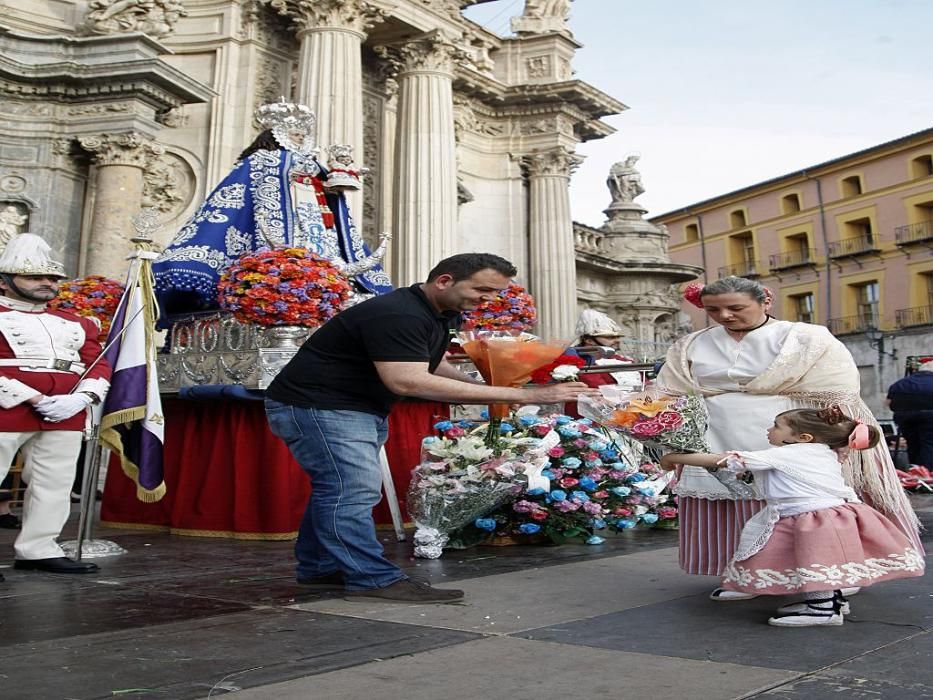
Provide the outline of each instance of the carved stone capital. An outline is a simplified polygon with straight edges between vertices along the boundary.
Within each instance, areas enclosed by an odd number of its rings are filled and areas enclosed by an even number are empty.
[[[261,0],[280,14],[290,18],[299,36],[304,33],[317,30],[336,29],[351,31],[359,34],[361,38],[365,38],[367,32],[376,24],[384,20],[388,13],[367,0],[315,0],[311,2],[304,0]]]
[[[146,168],[151,158],[165,153],[164,147],[150,140],[135,131],[116,134],[105,134],[78,137],[78,141],[83,148],[93,154],[93,162],[99,166],[122,165]]]
[[[88,11],[81,29],[84,33],[101,34],[109,34],[139,32],[155,37],[164,37],[171,33],[179,19],[188,15],[181,0],[92,0],[88,5]]]
[[[388,62],[396,76],[415,72],[430,72],[445,73],[453,77],[454,66],[470,61],[470,54],[459,46],[453,38],[439,30],[434,30],[409,41],[396,44],[375,47],[374,52]]]
[[[535,152],[522,158],[522,164],[526,170],[529,178],[555,176],[569,178],[574,170],[583,162],[584,158],[568,148],[560,147],[548,150]]]

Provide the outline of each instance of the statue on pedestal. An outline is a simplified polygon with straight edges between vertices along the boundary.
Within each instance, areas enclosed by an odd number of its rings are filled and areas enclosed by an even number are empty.
[[[568,21],[570,13],[570,4],[572,0],[525,0],[524,10],[521,16],[512,18],[511,27],[516,33],[537,34],[555,32],[569,33]]]
[[[326,186],[331,172],[319,163],[315,143],[315,116],[309,107],[283,101],[264,105],[257,109],[257,121],[266,128],[240,155],[231,173],[222,180],[153,265],[157,294],[164,314],[176,314],[217,308],[217,284],[221,271],[241,255],[263,248],[302,247],[328,258],[352,278],[361,293],[381,294],[392,290],[391,280],[380,264],[387,234],[375,254],[371,254],[353,223],[342,188]]]
[[[635,164],[640,158],[636,155],[630,155],[622,162],[615,163],[611,168],[607,182],[612,198],[611,207],[618,204],[632,204],[635,198],[645,192],[639,171],[634,168]]]

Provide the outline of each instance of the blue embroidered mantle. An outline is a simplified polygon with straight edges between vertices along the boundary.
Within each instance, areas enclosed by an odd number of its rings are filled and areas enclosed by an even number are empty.
[[[297,172],[325,179],[328,172],[313,158],[284,150],[258,150],[236,165],[232,171],[211,193],[195,214],[182,228],[153,266],[157,295],[164,315],[217,309],[217,285],[221,272],[241,255],[265,247],[295,246],[307,248],[328,258],[352,263],[369,256],[370,252],[353,223],[343,193],[326,193],[326,200],[336,219],[334,228],[325,227],[319,206],[313,203],[292,201],[290,176]],[[353,278],[367,292],[381,294],[392,290],[391,281],[380,265]]]

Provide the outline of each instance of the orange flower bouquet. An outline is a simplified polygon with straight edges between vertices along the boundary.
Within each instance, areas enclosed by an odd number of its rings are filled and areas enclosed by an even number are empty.
[[[557,341],[545,342],[525,333],[518,335],[464,332],[460,334],[460,343],[463,350],[469,357],[488,385],[495,386],[518,387],[527,384],[535,370],[559,357],[567,346],[569,341]],[[502,419],[509,415],[509,404],[489,404],[490,425],[487,434],[487,444],[493,444],[497,442]]]

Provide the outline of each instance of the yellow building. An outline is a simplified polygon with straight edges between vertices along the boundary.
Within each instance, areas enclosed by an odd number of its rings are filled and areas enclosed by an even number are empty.
[[[670,257],[676,263],[702,265],[709,280],[733,274],[758,279],[774,291],[776,317],[827,325],[849,347],[862,371],[863,395],[879,416],[889,415],[882,401],[888,385],[902,376],[906,356],[933,353],[933,129],[929,129],[691,205],[653,218],[653,223],[666,225],[670,233]],[[707,323],[701,311],[685,307],[698,328]]]

